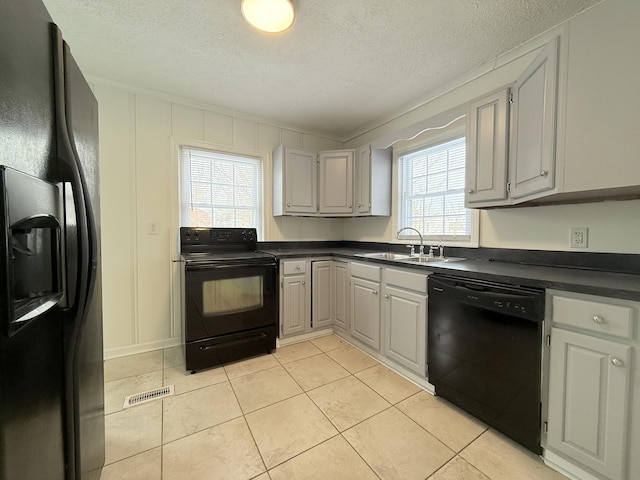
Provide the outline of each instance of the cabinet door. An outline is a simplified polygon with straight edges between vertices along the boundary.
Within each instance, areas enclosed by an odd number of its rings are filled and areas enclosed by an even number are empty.
[[[344,262],[334,262],[334,280],[333,287],[334,291],[335,309],[334,324],[339,327],[345,330],[349,330],[349,303],[348,264]]]
[[[474,207],[483,204],[498,205],[506,203],[507,197],[507,171],[509,96],[510,90],[507,88],[486,96],[473,102],[469,106],[467,115],[466,186],[465,203],[467,207]]]
[[[371,147],[368,145],[359,148],[356,153],[355,170],[355,214],[365,214],[370,213],[371,209]]]
[[[335,302],[333,284],[333,261],[314,261],[312,264],[312,308],[311,327],[315,329],[327,327],[331,326],[334,320]]]
[[[383,351],[386,356],[407,367],[419,374],[424,376],[426,371],[426,344],[427,296],[388,286],[384,287],[383,313],[384,339]]]
[[[380,307],[379,292],[380,284],[359,278],[351,277],[351,293],[350,297],[351,307],[351,328],[350,332],[352,336],[373,348],[377,350],[380,348]]]
[[[281,322],[282,320],[281,332],[283,336],[305,332],[308,321],[308,313],[306,275],[291,275],[283,278],[282,287],[282,303]]]
[[[285,213],[317,213],[317,193],[316,189],[317,179],[317,172],[316,153],[307,150],[288,147],[285,148],[284,168]]]
[[[328,151],[320,152],[319,157],[319,212],[325,214],[349,214],[353,213],[353,167],[354,150],[341,150],[339,151]]]
[[[621,344],[553,327],[551,336],[547,447],[562,453],[613,480],[623,479],[626,454],[627,423],[627,413],[629,394],[631,346]]]
[[[554,188],[555,174],[556,118],[557,103],[558,39],[556,38],[543,49],[536,59],[516,82],[513,88],[513,101],[511,113],[511,126],[509,162],[510,194],[512,198],[526,200],[524,197]]]

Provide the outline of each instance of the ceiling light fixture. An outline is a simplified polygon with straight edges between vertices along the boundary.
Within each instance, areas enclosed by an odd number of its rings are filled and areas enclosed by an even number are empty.
[[[279,33],[285,31],[290,28],[294,21],[295,17],[295,13],[292,0],[241,0],[241,11],[243,16],[247,22],[259,30],[270,33]]]

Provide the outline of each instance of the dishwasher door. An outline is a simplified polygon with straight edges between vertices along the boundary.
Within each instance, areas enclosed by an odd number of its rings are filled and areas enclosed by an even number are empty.
[[[524,446],[535,453],[541,454],[540,437],[541,357],[545,291],[435,274],[429,277],[428,320],[428,379],[435,387],[436,393]]]

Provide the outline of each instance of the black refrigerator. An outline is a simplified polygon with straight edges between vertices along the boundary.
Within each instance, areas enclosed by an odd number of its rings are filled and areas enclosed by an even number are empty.
[[[99,479],[104,461],[104,389],[99,228],[98,132],[97,101],[70,53],[69,48],[40,0],[0,0],[0,480]]]

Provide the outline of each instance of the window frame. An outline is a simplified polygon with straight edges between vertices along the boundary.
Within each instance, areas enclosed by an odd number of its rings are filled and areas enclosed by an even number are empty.
[[[175,146],[177,183],[176,224],[181,227],[182,193],[182,152],[183,148],[188,148],[209,151],[218,154],[229,156],[244,157],[250,159],[254,159],[260,163],[260,174],[261,180],[260,191],[257,197],[258,217],[259,225],[256,226],[259,240],[265,238],[265,234],[264,230],[266,226],[265,217],[265,196],[266,194],[265,181],[266,154],[258,151],[244,148],[225,145],[221,145],[190,139],[178,139],[174,138],[173,142]]]
[[[420,237],[408,229],[398,236],[396,232],[407,225],[401,225],[402,217],[401,213],[402,205],[402,178],[401,157],[464,137],[466,142],[466,128],[462,125],[422,139],[418,136],[413,140],[393,149],[394,174],[394,198],[397,203],[394,214],[394,222],[395,230],[392,234],[392,243],[415,244],[420,241]],[[468,209],[471,213],[471,231],[468,239],[454,236],[429,236],[422,234],[424,245],[435,245],[466,247],[479,247],[480,215],[478,209]],[[467,166],[465,161],[465,175]]]

